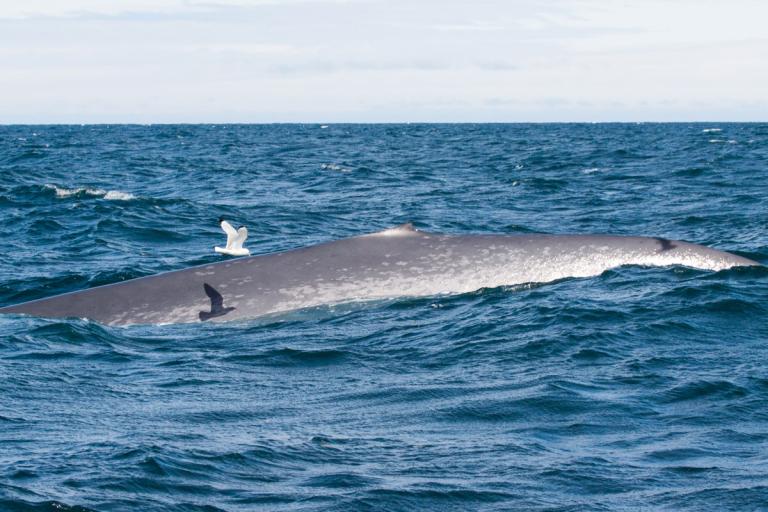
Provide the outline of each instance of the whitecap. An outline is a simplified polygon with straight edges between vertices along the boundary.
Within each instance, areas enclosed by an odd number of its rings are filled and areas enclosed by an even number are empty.
[[[136,198],[136,196],[130,193],[118,191],[109,191],[104,195],[104,199],[109,200],[131,200]]]
[[[86,189],[82,187],[70,189],[66,188],[61,188],[55,185],[50,184],[46,184],[45,188],[49,189],[54,190],[56,197],[62,198],[66,198],[80,193],[85,191]]]
[[[705,133],[721,132],[723,130],[720,128],[705,128],[707,129],[703,129],[702,132]]]
[[[351,172],[351,169],[343,167],[339,165],[332,163],[328,164],[323,164],[321,165],[321,169],[331,170],[343,172]]]
[[[135,199],[135,195],[125,192],[113,190],[108,191],[101,189],[84,187],[66,188],[51,184],[46,184],[44,188],[54,190],[56,197],[61,198],[66,198],[82,194],[84,195],[103,198],[107,200],[128,200]]]

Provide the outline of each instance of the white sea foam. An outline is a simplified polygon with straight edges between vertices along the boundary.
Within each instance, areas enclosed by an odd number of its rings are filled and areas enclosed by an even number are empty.
[[[103,198],[107,200],[129,200],[137,198],[134,195],[126,192],[112,190],[108,191],[100,189],[87,187],[65,188],[50,184],[46,184],[45,188],[54,190],[57,198],[66,198],[77,195],[83,195]]]
[[[104,195],[104,199],[109,200],[131,200],[136,198],[136,196],[130,193],[119,191],[109,191]]]
[[[723,130],[720,128],[705,128],[707,129],[703,129],[702,132],[705,133],[721,132]]]
[[[94,189],[83,187],[71,188],[71,189],[60,187],[50,184],[46,184],[45,188],[54,190],[57,197],[61,198],[65,198],[70,197],[74,195],[82,194],[96,196],[103,196],[107,192],[99,189]]]
[[[339,165],[332,163],[328,163],[330,164],[323,164],[321,165],[321,169],[332,170],[342,172],[351,172],[351,169],[343,167]]]
[[[600,169],[596,167],[592,168],[589,168],[582,170],[582,173],[585,174],[592,174],[600,171]]]

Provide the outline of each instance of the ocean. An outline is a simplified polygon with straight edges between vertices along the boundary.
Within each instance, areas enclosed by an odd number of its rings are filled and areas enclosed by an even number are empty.
[[[0,511],[413,511],[767,510],[768,494],[768,269],[759,267],[710,272],[681,267],[649,268],[626,266],[593,277],[479,290],[472,293],[323,306],[236,323],[109,327],[86,321],[0,316]],[[382,230],[411,220],[421,230],[449,233],[600,233],[656,236],[699,243],[768,263],[768,125],[731,123],[636,124],[117,125],[0,126],[0,306],[219,260],[212,248],[225,240],[216,220],[222,216],[249,227],[248,247],[256,255]]]

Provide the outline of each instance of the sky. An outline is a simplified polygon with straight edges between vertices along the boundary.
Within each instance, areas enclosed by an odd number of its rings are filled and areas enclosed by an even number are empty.
[[[341,122],[752,121],[768,121],[768,2],[761,0],[536,0],[0,0],[0,123]]]

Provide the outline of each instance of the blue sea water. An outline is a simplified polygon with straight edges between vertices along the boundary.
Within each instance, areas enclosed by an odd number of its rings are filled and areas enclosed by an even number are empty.
[[[622,267],[595,277],[445,296],[323,307],[237,323],[112,328],[85,321],[0,316],[0,510],[24,511],[623,510],[768,510],[768,271],[764,268],[736,268],[715,273],[684,268]],[[0,126],[0,306],[217,260],[211,248],[224,240],[216,221],[221,215],[250,227],[249,248],[255,253],[283,250],[379,230],[411,220],[423,230],[453,233],[602,233],[652,235],[698,242],[768,263],[768,124],[311,125]]]

